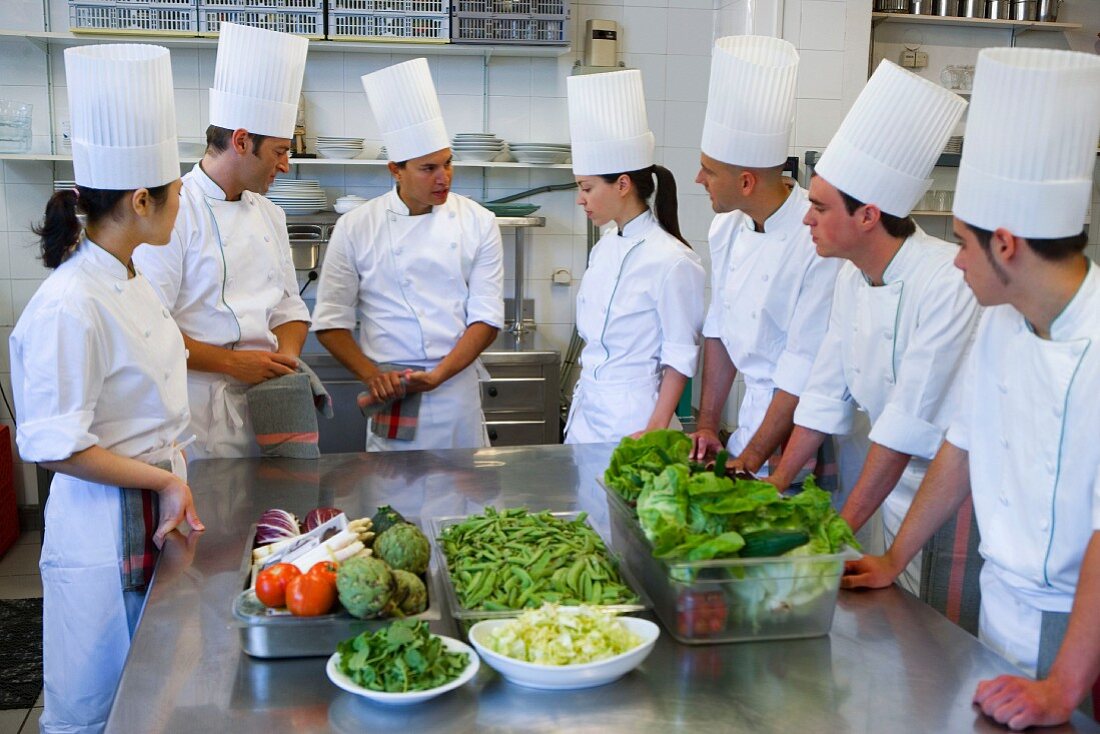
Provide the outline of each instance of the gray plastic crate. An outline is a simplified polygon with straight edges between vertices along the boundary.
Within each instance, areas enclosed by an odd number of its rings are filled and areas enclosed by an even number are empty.
[[[92,0],[80,2],[69,1],[70,30],[79,33],[103,33],[118,34],[122,33],[194,36],[198,32],[196,0],[120,0],[109,2],[96,2]]]
[[[276,11],[283,10],[324,11],[324,0],[197,0],[199,8],[217,8],[235,10],[258,11]]]
[[[212,6],[207,5],[205,3],[198,8],[198,33],[204,36],[218,36],[220,23],[233,23],[304,36],[313,39],[322,39],[325,35],[325,13],[322,6],[302,11],[292,5],[276,6],[270,3],[264,6],[236,4],[220,4]],[[320,5],[316,0],[312,0],[311,4]]]
[[[476,43],[542,45],[565,45],[570,42],[569,33],[570,4],[568,0],[452,0],[452,41],[459,43]]]
[[[330,12],[328,18],[328,38],[332,40],[349,41],[401,42],[416,43],[450,43],[450,16],[446,14],[412,15],[401,13]]]
[[[411,15],[447,15],[450,11],[449,4],[451,0],[329,0],[329,11],[340,13],[352,12],[357,13],[401,13]]]

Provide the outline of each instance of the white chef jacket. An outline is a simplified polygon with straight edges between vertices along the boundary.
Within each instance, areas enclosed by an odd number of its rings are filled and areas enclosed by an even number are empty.
[[[594,247],[577,296],[577,330],[586,343],[581,355],[582,373],[574,394],[566,431],[566,443],[614,442],[633,432],[644,429],[656,403],[662,367],[667,366],[690,378],[698,366],[705,274],[697,254],[662,229],[655,216],[647,210],[626,224],[621,234],[612,227]]]
[[[746,393],[739,411],[737,429],[730,437],[727,447],[734,457],[741,453],[760,427],[776,388],[798,397],[802,393],[828,326],[832,298],[840,260],[818,256],[808,227],[802,221],[810,205],[806,191],[795,183],[784,203],[764,222],[764,232],[757,232],[752,218],[739,211],[716,215],[709,230],[712,272],[711,302],[703,328],[703,337],[720,339],[732,362],[745,379]]]
[[[263,196],[246,190],[238,201],[227,201],[223,190],[197,165],[183,177],[180,208],[171,242],[165,247],[139,247],[134,254],[135,265],[145,274],[183,332],[197,341],[224,348],[275,351],[279,345],[272,329],[291,321],[309,322],[308,310],[298,294],[296,277],[291,258],[284,211]],[[191,370],[188,375],[192,428],[198,440],[191,448],[193,458],[251,456],[260,453],[249,421],[245,391],[249,385],[222,374]]]
[[[1071,608],[1084,553],[1093,532],[1100,529],[1100,415],[1095,402],[1100,390],[1100,273],[1093,263],[1077,293],[1051,326],[1051,339],[1038,338],[1019,312],[1007,304],[985,310],[962,381],[960,406],[947,434],[947,440],[969,453],[970,478],[977,521],[981,536],[980,552],[984,559],[983,578],[988,569],[1020,601],[1038,610],[1068,612]]]
[[[313,317],[312,330],[345,329],[354,331],[358,322],[358,344],[368,358],[377,363],[401,363],[431,369],[453,349],[468,326],[480,321],[498,329],[503,326],[503,253],[500,232],[492,213],[469,199],[453,193],[428,214],[413,217],[395,189],[360,206],[339,219],[326,249]],[[413,442],[381,439],[369,434],[368,449],[418,449],[488,446],[478,384],[480,361],[422,397],[417,437]]]
[[[856,410],[866,412],[871,422],[870,441],[913,457],[902,477],[883,504],[883,521],[888,543],[897,532],[933,455],[937,452],[958,402],[952,380],[963,362],[979,317],[979,308],[960,271],[952,265],[958,247],[928,235],[919,229],[905,241],[884,272],[883,285],[876,287],[851,263],[846,261],[838,275],[828,330],[794,415],[794,424],[836,436],[851,432]],[[904,586],[919,587],[919,556],[911,567]]]
[[[181,333],[144,277],[129,278],[124,264],[85,238],[72,255],[51,274],[28,303],[10,337],[13,395],[19,420],[16,439],[20,454],[26,462],[58,461],[96,445],[121,455],[153,463],[169,459],[180,476],[186,473],[176,444],[188,427],[185,354]],[[121,514],[119,489],[57,473],[46,507],[46,531],[40,562],[44,601],[44,686],[46,707],[41,722],[43,731],[99,731],[106,719],[141,607],[143,594],[123,592],[120,578]]]

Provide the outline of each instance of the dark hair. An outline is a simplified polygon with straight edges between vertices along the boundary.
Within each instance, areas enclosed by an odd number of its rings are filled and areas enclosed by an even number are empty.
[[[620,176],[625,175],[629,177],[643,203],[647,203],[656,190],[656,198],[654,207],[657,220],[663,229],[690,249],[692,247],[682,235],[679,228],[675,178],[669,170],[659,165],[654,165],[644,169],[614,174],[604,174],[600,176],[606,183],[614,183]]]
[[[99,189],[77,186],[76,190],[66,189],[55,192],[48,201],[42,222],[32,227],[32,231],[40,237],[41,258],[46,267],[54,269],[68,259],[78,242],[83,228],[95,224],[108,217],[115,216],[117,204],[134,190]],[[159,206],[166,202],[170,184],[148,188],[152,200]],[[78,217],[78,212],[86,218],[83,225]]]
[[[914,234],[917,228],[911,217],[899,217],[887,213],[880,210],[880,220],[887,233],[893,237],[906,238]],[[849,215],[853,215],[857,209],[866,204],[838,189]]]
[[[234,131],[226,128],[210,125],[206,131],[207,150],[220,153],[228,149],[230,145]],[[252,142],[252,151],[253,155],[257,155],[262,144],[269,136],[249,132],[248,134]]]
[[[1087,233],[1083,230],[1080,234],[1059,238],[1024,238],[1032,250],[1043,260],[1055,262],[1083,252],[1087,244]],[[973,232],[982,248],[988,253],[990,249],[993,232],[963,222]]]

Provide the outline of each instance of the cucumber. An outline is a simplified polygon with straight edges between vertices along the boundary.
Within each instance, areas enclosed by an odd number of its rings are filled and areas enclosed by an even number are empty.
[[[808,543],[810,539],[809,533],[801,530],[771,529],[741,534],[745,542],[739,554],[743,558],[767,557],[778,556]]]

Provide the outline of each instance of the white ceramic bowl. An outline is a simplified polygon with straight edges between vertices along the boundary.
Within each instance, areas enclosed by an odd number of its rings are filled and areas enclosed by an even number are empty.
[[[350,159],[358,157],[363,153],[362,149],[341,149],[318,147],[318,153],[322,158],[337,159]]]
[[[494,160],[503,151],[495,150],[471,150],[453,149],[453,155],[456,160],[463,161],[475,161],[486,162]]]
[[[651,652],[660,633],[659,627],[652,622],[632,617],[617,617],[629,630],[643,640],[638,646],[617,656],[596,662],[571,665],[548,665],[526,662],[505,656],[488,648],[489,636],[494,629],[511,621],[506,619],[486,620],[478,623],[471,627],[468,634],[469,640],[486,663],[512,683],[526,687],[550,690],[581,689],[603,685],[616,680],[640,665]]]
[[[346,214],[366,202],[336,202],[333,207],[334,211],[340,214]]]
[[[472,648],[457,640],[444,636],[439,636],[447,651],[468,653],[469,663],[464,671],[455,679],[441,686],[427,690],[405,693],[390,693],[374,691],[359,685],[338,669],[339,652],[334,653],[329,659],[326,666],[326,673],[333,683],[344,690],[380,703],[392,705],[410,705],[431,699],[463,685],[475,676],[480,666],[479,658]]]

